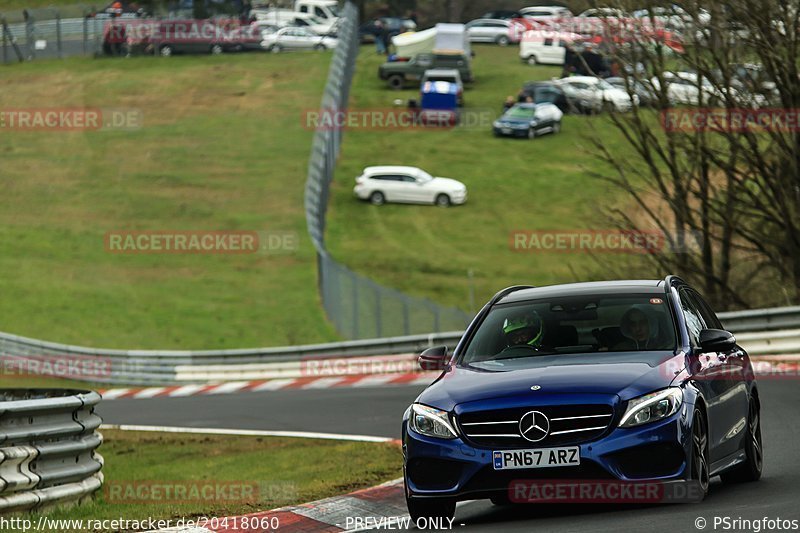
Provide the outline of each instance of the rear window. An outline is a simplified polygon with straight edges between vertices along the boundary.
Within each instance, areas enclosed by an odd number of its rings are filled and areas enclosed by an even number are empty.
[[[511,305],[500,305],[491,310],[464,351],[462,363],[471,364],[489,360],[511,359],[541,355],[601,352],[618,352],[664,350],[674,350],[676,346],[675,324],[665,296],[649,294],[627,294],[623,295],[585,295],[537,300]]]

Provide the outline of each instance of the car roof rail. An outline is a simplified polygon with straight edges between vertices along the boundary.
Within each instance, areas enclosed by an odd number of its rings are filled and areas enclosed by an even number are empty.
[[[673,283],[679,283],[677,284],[687,285],[687,283],[680,277],[679,276],[670,274],[665,277],[665,284],[667,289],[673,285]]]
[[[511,293],[519,290],[535,288],[537,287],[530,285],[516,285],[505,288],[496,293],[488,303],[488,306],[492,306],[496,303],[501,299]]]

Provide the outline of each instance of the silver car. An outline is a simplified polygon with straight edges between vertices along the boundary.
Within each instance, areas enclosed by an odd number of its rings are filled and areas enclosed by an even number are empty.
[[[274,32],[270,32],[266,31],[262,33],[262,38],[261,47],[266,50],[277,53],[287,50],[323,50],[335,48],[338,44],[338,39],[327,36],[320,35],[306,28],[300,27],[286,27]]]
[[[519,42],[520,38],[519,25],[509,20],[493,19],[476,19],[466,24],[466,28],[468,37],[471,42],[495,43],[501,46],[506,46],[511,43]]]

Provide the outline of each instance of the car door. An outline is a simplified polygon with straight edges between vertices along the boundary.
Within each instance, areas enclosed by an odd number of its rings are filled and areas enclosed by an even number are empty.
[[[542,63],[553,64],[564,64],[566,49],[550,38],[545,38],[544,45],[542,48]]]
[[[704,352],[699,345],[700,332],[707,327],[698,308],[696,301],[689,289],[685,287],[679,290],[680,303],[683,313],[692,352],[691,357],[694,365],[693,372],[693,383],[701,391],[706,402],[708,425],[709,459],[711,463],[724,457],[722,445],[729,426],[726,417],[726,393],[730,387],[726,381],[724,361],[714,352]]]
[[[397,177],[401,180],[398,183],[398,188],[400,192],[400,201],[407,203],[427,203],[425,187],[423,187],[414,176],[404,174]]]
[[[478,21],[467,24],[467,31],[470,42],[486,42],[486,32],[487,28],[485,23],[481,21]]]
[[[720,413],[716,420],[717,424],[721,426],[722,437],[718,446],[718,456],[722,458],[734,453],[743,448],[746,435],[746,426],[749,403],[747,385],[745,381],[746,353],[737,345],[729,350],[722,352],[714,352],[712,356],[716,356],[720,364],[719,377],[721,394]],[[689,291],[706,327],[710,329],[724,329],[720,321],[710,307],[696,291]]]
[[[393,174],[382,174],[372,176],[371,181],[371,192],[382,192],[387,202],[400,202],[403,195],[403,185],[401,177]]]

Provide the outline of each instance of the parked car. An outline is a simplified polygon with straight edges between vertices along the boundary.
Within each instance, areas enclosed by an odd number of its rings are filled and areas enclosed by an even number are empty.
[[[628,82],[632,91],[639,98],[639,105],[648,107],[656,104],[657,101],[657,97],[654,91],[639,80],[629,79]],[[625,83],[625,79],[621,77],[611,77],[605,79],[606,82],[615,87],[623,91],[628,92],[628,88]]]
[[[426,126],[451,127],[457,125],[459,121],[459,89],[457,85],[448,81],[427,81],[422,84],[418,117],[421,124]]]
[[[277,32],[262,34],[263,39],[261,43],[261,47],[276,54],[286,50],[315,50],[319,51],[336,48],[338,44],[338,39],[332,37],[319,35],[308,29],[299,27],[287,27],[279,29]]]
[[[573,101],[566,93],[562,87],[552,82],[533,81],[525,84],[521,92],[525,97],[531,97],[536,104],[549,103],[556,105],[563,114],[584,112],[580,107],[579,102]]]
[[[575,34],[535,30],[525,32],[520,42],[520,58],[532,65],[542,64],[551,65],[562,65],[565,63],[567,48],[567,41],[579,37]]]
[[[606,109],[622,112],[628,111],[635,105],[639,105],[639,99],[637,95],[630,95],[625,91],[611,85],[602,79],[590,76],[573,76],[553,81],[563,88],[570,98],[578,102],[583,109],[596,113]]]
[[[635,18],[643,20],[654,26],[659,25],[665,28],[683,32],[694,28],[697,29],[707,26],[711,19],[710,13],[704,9],[699,9],[696,14],[696,20],[687,12],[679,6],[674,4],[668,7],[658,6],[654,6],[648,9],[642,9],[634,11],[631,15]]]
[[[523,17],[532,19],[538,21],[546,21],[554,19],[568,19],[574,16],[570,9],[562,6],[534,6],[523,8],[520,11]]]
[[[330,24],[337,24],[339,20],[339,4],[338,0],[296,0],[294,3],[295,11],[302,13],[310,14]]]
[[[523,18],[523,14],[519,11],[511,10],[494,10],[486,13],[479,18],[484,19],[495,19],[508,20],[516,18]]]
[[[295,26],[296,27],[304,27],[311,30],[320,35],[330,35],[335,34],[336,24],[330,21],[324,20],[310,14],[297,12],[289,9],[271,9],[266,11],[258,10],[252,10],[251,12],[259,23],[281,27]]]
[[[579,14],[578,17],[583,18],[596,18],[621,19],[627,16],[624,11],[616,8],[592,8],[584,11]]]
[[[509,109],[493,123],[493,132],[495,136],[525,137],[530,139],[534,139],[542,134],[549,133],[556,134],[560,132],[563,113],[556,105],[549,103],[534,104],[530,103],[519,103]]]
[[[457,93],[458,106],[464,106],[464,85],[460,73],[457,69],[428,69],[423,75],[421,82],[421,88],[424,87],[427,82],[446,82],[456,85]]]
[[[739,93],[732,86],[722,90],[716,86],[707,78],[698,77],[697,73],[679,71],[677,72],[667,72],[663,73],[667,98],[672,105],[679,104],[699,106],[704,105],[721,105],[725,100],[726,94],[735,99],[739,99]],[[661,85],[658,78],[654,77],[651,81],[655,91],[660,91]]]
[[[412,20],[408,18],[392,17],[381,17],[365,23],[359,29],[359,33],[362,43],[371,42],[384,31],[388,32],[388,38],[410,31],[415,31],[418,25]],[[377,25],[376,21],[380,21],[382,27]]]
[[[386,80],[389,87],[396,90],[400,90],[409,82],[419,83],[425,72],[431,69],[455,69],[459,71],[463,82],[468,83],[473,80],[470,58],[463,54],[441,54],[426,53],[416,55],[408,61],[390,61],[383,64],[379,69],[379,79]]]
[[[465,203],[467,199],[467,190],[464,184],[456,180],[440,177],[434,177],[419,168],[404,166],[375,166],[365,168],[361,176],[357,177],[354,192],[357,197],[363,200],[368,200],[374,205],[382,205],[387,202],[433,204],[443,207]]]
[[[515,286],[500,291],[478,312],[452,354],[443,346],[427,349],[417,359],[422,369],[442,372],[406,410],[401,423],[406,501],[411,518],[453,518],[458,500],[490,499],[495,504],[534,501],[535,480],[547,480],[547,494],[558,493],[557,480],[571,483],[562,501],[583,497],[603,483],[616,483],[617,490],[630,490],[632,482],[649,486],[680,485],[695,502],[707,496],[710,478],[719,475],[724,483],[756,482],[761,476],[763,461],[759,389],[748,353],[736,341],[697,291],[675,275],[659,280],[580,283],[543,287]],[[511,484],[523,479],[520,493]]]
[[[470,42],[479,43],[495,43],[501,46],[506,46],[510,44],[519,42],[523,27],[509,20],[493,19],[476,19],[466,24],[466,31]]]

